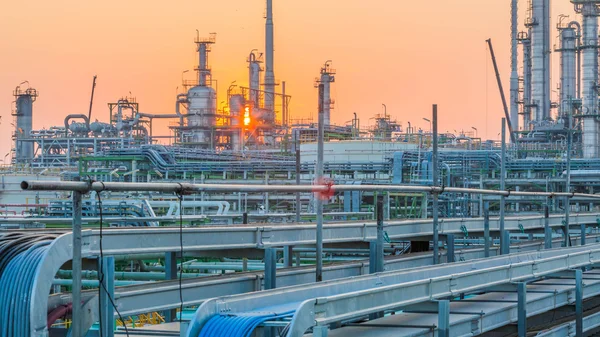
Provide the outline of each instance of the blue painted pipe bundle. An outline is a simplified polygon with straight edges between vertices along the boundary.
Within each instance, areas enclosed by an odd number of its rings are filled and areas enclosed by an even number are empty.
[[[0,309],[0,337],[25,337],[30,336],[29,316],[30,306],[30,300],[38,267],[42,260],[55,236],[49,235],[12,233],[0,235]]]
[[[222,314],[213,316],[206,324],[198,336],[187,336],[190,337],[250,337],[258,326],[267,321],[280,319],[293,316],[294,311],[289,312],[280,313],[270,312],[252,312],[234,315]]]

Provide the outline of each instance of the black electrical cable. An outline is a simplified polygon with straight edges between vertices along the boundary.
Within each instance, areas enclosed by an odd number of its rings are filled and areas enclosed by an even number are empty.
[[[129,332],[127,326],[112,297],[108,291],[103,281],[104,280],[103,263],[104,254],[103,253],[103,246],[102,242],[103,238],[103,213],[101,195],[100,196],[101,190],[96,193],[99,206],[100,229],[99,232],[99,248],[100,252],[99,265],[98,277],[99,285],[99,312],[100,324],[102,320],[101,299],[101,287],[105,291],[111,304],[115,310],[125,329],[126,336],[129,337]],[[103,337],[102,323],[99,327],[100,337]]]

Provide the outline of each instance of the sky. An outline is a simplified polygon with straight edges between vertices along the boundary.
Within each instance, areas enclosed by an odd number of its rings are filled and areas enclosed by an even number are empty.
[[[382,103],[386,104],[388,113],[405,127],[410,121],[413,127],[428,129],[432,103],[438,104],[439,131],[470,131],[476,127],[479,137],[498,139],[503,110],[485,40],[492,38],[507,97],[509,81],[510,21],[510,0],[440,0],[418,1],[396,0],[274,0],[275,48],[275,75],[278,81],[286,81],[286,92],[292,95],[290,110],[292,119],[316,117],[317,97],[314,81],[325,61],[332,60],[337,73],[331,94],[336,103],[331,118],[335,124],[346,124],[356,111],[363,127],[372,123],[374,115],[382,112]],[[32,0],[26,2],[0,1],[0,154],[7,153],[11,148],[13,89],[26,79],[40,94],[34,105],[34,130],[62,124],[66,114],[88,113],[92,76],[98,75],[92,119],[108,120],[108,103],[125,96],[134,96],[140,104],[140,111],[151,113],[174,113],[176,92],[180,91],[182,77],[190,79],[197,62],[194,41],[197,29],[202,37],[216,31],[216,42],[208,59],[218,84],[218,102],[225,100],[227,87],[234,79],[237,84],[248,85],[246,57],[253,48],[264,52],[264,0],[185,0],[174,2],[151,0],[60,1]],[[552,28],[561,12],[576,18],[569,1],[552,2]],[[554,53],[552,90],[556,88],[559,60]],[[154,134],[165,133],[168,122],[155,123]],[[521,0],[519,21],[522,29],[527,1]],[[551,43],[558,42],[554,31]]]

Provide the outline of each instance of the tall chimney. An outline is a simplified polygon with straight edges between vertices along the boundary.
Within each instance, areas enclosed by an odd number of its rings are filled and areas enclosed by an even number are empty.
[[[275,84],[274,65],[273,28],[272,0],[266,0],[266,14],[265,47],[265,65],[264,86],[265,90],[264,103],[264,108],[272,112],[274,111],[274,94]]]

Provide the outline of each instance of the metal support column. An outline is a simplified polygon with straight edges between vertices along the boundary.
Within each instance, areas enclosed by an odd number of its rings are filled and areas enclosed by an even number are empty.
[[[248,213],[246,212],[245,211],[242,215],[242,224],[248,224]]]
[[[377,230],[376,253],[376,272],[383,272],[384,270],[384,220],[383,222],[384,215],[383,196],[378,194],[377,199],[376,209],[377,215]]]
[[[506,253],[504,254],[510,254],[510,232],[505,230],[504,232],[503,230],[503,234],[501,237],[501,245],[500,249]]]
[[[526,283],[521,282],[517,284],[518,294],[518,337],[527,337],[527,312],[526,308],[527,304],[526,295]]]
[[[372,274],[377,272],[377,241],[370,241],[369,244],[369,273]]]
[[[293,246],[284,246],[283,248],[284,262],[284,266],[287,268],[289,268],[293,266]]]
[[[583,337],[583,271],[579,269],[575,270],[576,288],[576,337]]]
[[[324,149],[324,86],[321,82],[319,85],[319,102],[318,121],[317,154],[316,177],[316,183],[323,184],[323,171]],[[323,200],[320,195],[316,195],[316,220],[317,224],[316,233],[316,282],[322,282],[322,274],[323,262],[322,258],[323,250]]]
[[[83,337],[85,332],[83,330],[82,296],[81,294],[82,278],[82,197],[82,193],[77,191],[73,191],[72,194],[73,220],[72,227],[73,243],[72,276],[73,280],[72,289],[72,335],[75,337]],[[75,180],[79,180],[77,177]]]
[[[501,152],[501,163],[500,190],[506,190],[505,182],[506,176],[506,119],[502,117],[501,137],[502,141]],[[504,248],[508,246],[503,242],[505,235],[505,205],[505,196],[501,194],[500,199],[500,208],[499,212],[500,232],[501,249],[500,254],[508,254],[508,251]]]
[[[114,317],[114,309],[110,300],[114,298],[115,283],[114,282],[115,262],[114,257],[106,257],[99,261],[99,268],[102,274],[102,277],[101,295],[99,299],[100,303],[101,317],[102,318],[100,324],[102,333],[102,337],[114,337],[115,322]]]
[[[567,112],[567,148],[566,169],[565,192],[570,193],[571,175],[571,159],[572,137],[572,125],[571,114]],[[565,247],[570,246],[570,198],[567,196],[565,199]],[[581,245],[585,245],[585,226],[583,223],[581,226]]]
[[[298,140],[296,142],[296,152],[295,173],[296,185],[300,185],[300,158],[301,160],[300,153],[300,144]],[[299,223],[301,218],[301,207],[300,192],[296,192],[296,222]]]
[[[264,281],[264,290],[275,289],[276,287],[276,267],[277,269],[276,260],[276,248],[266,248],[264,252],[265,256],[264,257],[265,262]]]
[[[326,337],[328,336],[328,332],[329,330],[327,326],[317,326],[313,327],[313,337]]]
[[[437,337],[449,337],[450,327],[450,301],[446,300],[442,300],[438,302],[438,332]]]
[[[447,253],[447,262],[450,263],[455,262],[455,257],[454,259],[455,253],[455,238],[454,234],[448,234],[446,235]]]
[[[432,156],[433,166],[433,186],[438,186],[438,132],[437,109],[437,104],[434,104],[433,107],[432,117],[433,139],[433,152]],[[432,211],[433,215],[433,264],[439,264],[439,239],[438,218],[439,214],[438,205],[438,193],[433,193],[433,207]]]
[[[177,254],[174,252],[166,252],[165,255],[165,280],[173,280],[178,278]],[[165,322],[175,322],[177,318],[177,309],[172,309],[164,312]]]
[[[483,212],[484,216],[484,255],[486,258],[490,256],[490,233],[489,212],[489,202],[485,202],[484,204],[484,208]]]
[[[549,198],[546,198],[546,201],[544,207],[544,248],[547,249],[551,249],[552,247],[552,230],[549,224]]]

